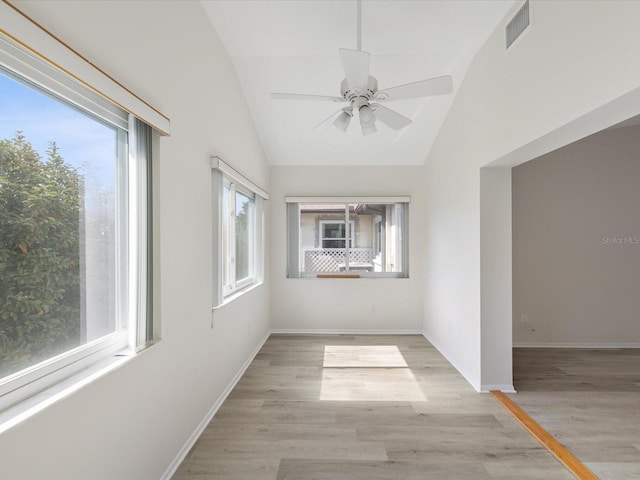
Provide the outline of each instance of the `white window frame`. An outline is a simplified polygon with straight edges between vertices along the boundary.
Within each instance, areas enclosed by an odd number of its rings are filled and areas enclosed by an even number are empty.
[[[268,200],[268,193],[224,162],[218,157],[211,157],[213,193],[212,197],[213,225],[213,258],[214,286],[212,306],[214,310],[234,299],[237,295],[263,283],[264,269],[264,201]],[[252,214],[249,219],[251,223],[249,231],[249,276],[242,279],[236,279],[236,239],[235,235],[236,229],[236,196],[238,192],[252,199],[253,203]]]
[[[399,236],[401,256],[400,272],[368,272],[359,270],[352,272],[349,267],[349,249],[354,248],[351,240],[352,234],[345,229],[349,246],[346,253],[347,264],[344,271],[330,277],[338,277],[342,274],[356,273],[363,278],[409,278],[409,212],[410,196],[374,197],[352,197],[348,196],[332,197],[311,196],[307,197],[297,196],[286,196],[285,200],[287,207],[287,278],[317,278],[318,272],[306,272],[302,271],[300,251],[300,204],[308,204],[319,205],[326,204],[335,205],[339,204],[345,206],[344,214],[346,220],[349,216],[349,205],[360,203],[396,205],[403,204],[402,215],[400,221],[401,231],[395,233]],[[337,223],[342,220],[327,220],[328,223]],[[318,233],[321,241],[322,232]]]
[[[11,76],[68,104],[70,108],[77,108],[116,127],[118,132],[118,162],[116,170],[117,197],[116,278],[116,331],[93,341],[64,352],[37,364],[0,379],[0,413],[0,424],[24,400],[61,382],[117,354],[137,352],[150,344],[151,327],[149,301],[151,293],[150,276],[150,233],[149,191],[147,187],[150,181],[147,161],[152,162],[150,157],[138,163],[137,156],[149,151],[151,138],[145,138],[144,144],[135,140],[139,126],[133,115],[108,100],[95,89],[39,54],[34,48],[25,48],[24,44],[5,34],[0,34],[0,66]],[[39,35],[32,25],[22,25],[26,36]],[[13,16],[16,12],[0,4],[0,13]],[[40,44],[51,43],[51,39],[40,39]],[[27,21],[20,16],[19,23]],[[55,49],[60,45],[51,44]]]

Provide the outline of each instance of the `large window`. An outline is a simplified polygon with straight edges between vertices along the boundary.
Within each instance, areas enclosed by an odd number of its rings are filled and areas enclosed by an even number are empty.
[[[216,157],[212,158],[214,195],[214,267],[215,276],[214,307],[219,306],[232,295],[262,282],[264,248],[263,233],[263,203],[268,194]]]
[[[0,410],[86,366],[88,361],[101,358],[127,347],[139,350],[151,340],[150,281],[150,128],[123,111],[6,40],[0,40]]]
[[[297,197],[287,198],[288,210],[288,278],[311,277],[321,274],[340,274],[355,273],[367,277],[408,277],[407,261],[408,257],[408,197],[380,198],[312,198]]]

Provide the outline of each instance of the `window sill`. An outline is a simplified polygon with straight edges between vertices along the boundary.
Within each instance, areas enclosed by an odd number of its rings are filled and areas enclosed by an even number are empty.
[[[127,349],[109,356],[98,362],[36,394],[21,401],[5,410],[0,412],[0,435],[16,426],[61,400],[69,396],[103,376],[125,364],[146,350],[134,354],[131,350]]]
[[[212,313],[222,308],[238,298],[251,291],[262,285],[265,282],[256,282],[246,286],[234,292],[223,298],[222,304],[212,307]]]
[[[298,277],[285,277],[289,280],[313,280],[348,279],[357,279],[380,280],[407,280],[411,278],[402,274],[396,274],[392,273],[384,274],[374,274],[363,272],[352,272],[348,273],[322,274],[311,273],[313,274],[302,274]]]

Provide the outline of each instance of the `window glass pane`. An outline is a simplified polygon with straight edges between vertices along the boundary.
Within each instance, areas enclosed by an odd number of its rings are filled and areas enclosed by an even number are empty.
[[[16,372],[71,349],[116,331],[119,327],[116,323],[116,165],[118,153],[118,130],[6,74],[0,68],[0,377]]]
[[[322,238],[321,244],[323,248],[345,248],[346,242],[346,234],[344,220],[339,223],[329,223],[321,222]],[[351,233],[353,236],[353,224],[351,224]],[[353,243],[352,236],[350,240],[351,246]]]
[[[350,269],[355,270],[377,272],[392,272],[397,273],[402,271],[402,265],[400,254],[401,243],[397,237],[401,234],[401,216],[397,213],[402,211],[402,204],[357,204],[352,215],[357,226],[355,242],[355,247],[350,256]]]
[[[322,223],[322,248],[344,248],[346,240],[345,233],[345,229],[344,222],[340,223]]]
[[[300,266],[301,272],[337,272],[344,267],[345,257],[345,204],[300,204],[300,230],[299,234],[300,244]]]
[[[235,198],[236,212],[235,224],[236,230],[236,283],[251,276],[252,251],[253,247],[252,243],[253,233],[253,210],[254,200],[248,196],[241,192],[236,192],[236,200]]]
[[[226,184],[223,188],[222,203],[222,250],[223,254],[222,259],[222,270],[223,284],[225,287],[229,286],[231,281],[230,276],[229,261],[230,263],[229,232],[230,213],[229,206],[230,188]]]

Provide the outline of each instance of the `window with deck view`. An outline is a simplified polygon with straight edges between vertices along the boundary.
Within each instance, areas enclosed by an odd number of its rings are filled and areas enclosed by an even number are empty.
[[[341,199],[322,202],[298,197],[288,202],[288,277],[293,278],[314,276],[319,273],[357,273],[362,276],[381,277],[408,277],[407,264],[407,232],[408,198],[386,200],[382,198],[364,198],[345,201]]]

